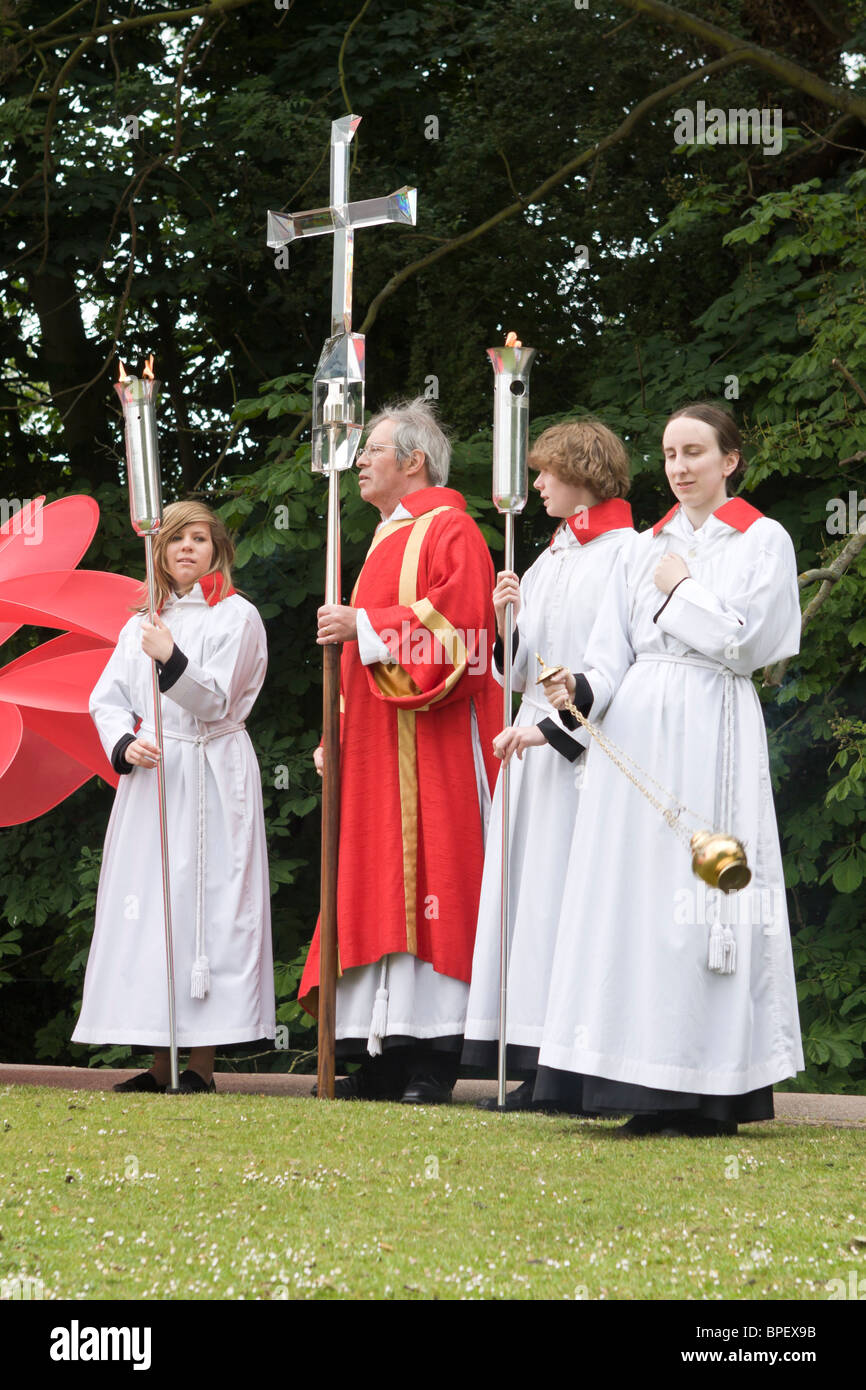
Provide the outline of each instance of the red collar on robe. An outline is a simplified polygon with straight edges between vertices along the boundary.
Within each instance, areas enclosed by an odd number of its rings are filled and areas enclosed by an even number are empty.
[[[712,515],[734,529],[742,533],[746,532],[753,523],[762,518],[764,514],[740,497],[734,497],[722,504]],[[657,536],[679,510],[681,504],[677,503],[670,510],[653,528],[653,534]]]
[[[445,506],[456,508],[462,511],[466,511],[466,502],[463,496],[454,489],[438,486],[421,489],[407,494],[400,499],[400,503],[413,517],[417,517],[438,507]]]
[[[201,578],[198,582],[207,605],[214,608],[222,599],[230,597],[237,592],[231,584],[224,592],[224,580],[221,572],[210,572]],[[158,613],[161,617],[164,604],[158,609]],[[146,603],[141,612],[145,614],[147,610]],[[176,593],[173,597],[177,599]]]
[[[624,498],[613,498],[583,509],[567,519],[566,524],[581,545],[585,544],[610,531],[618,529],[633,529],[633,518],[630,504]],[[549,543],[552,545],[559,528]]]
[[[208,606],[214,607],[223,599],[235,594],[236,590],[230,584],[226,590],[223,575],[219,572],[210,572],[202,577],[199,582],[203,595]]]

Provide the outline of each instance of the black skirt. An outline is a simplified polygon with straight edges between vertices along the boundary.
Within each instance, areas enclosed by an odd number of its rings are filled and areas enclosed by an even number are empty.
[[[552,1107],[560,1105],[569,1112],[601,1117],[628,1114],[645,1114],[676,1111],[695,1117],[727,1123],[745,1123],[774,1119],[773,1085],[737,1095],[702,1095],[688,1092],[668,1091],[540,1066],[537,1072],[533,1100]]]
[[[464,1042],[461,1062],[463,1066],[479,1069],[495,1073],[498,1067],[499,1040],[483,1040],[469,1039]],[[506,1069],[509,1076],[525,1079],[534,1075],[538,1065],[539,1048],[509,1043],[506,1050]]]
[[[390,1052],[411,1050],[413,1054],[444,1054],[453,1055],[457,1062],[463,1045],[463,1035],[452,1035],[423,1039],[400,1035],[389,1035],[381,1040],[383,1054]],[[364,1038],[346,1038],[337,1040],[335,1044],[335,1057],[341,1061],[363,1062],[371,1060],[367,1047],[368,1039]]]

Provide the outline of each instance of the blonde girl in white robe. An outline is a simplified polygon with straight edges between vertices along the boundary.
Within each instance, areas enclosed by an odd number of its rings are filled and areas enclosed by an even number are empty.
[[[740,1122],[773,1117],[772,1085],[793,1076],[803,1065],[781,855],[774,812],[764,719],[752,673],[798,651],[801,618],[793,543],[782,527],[739,498],[727,499],[727,482],[743,468],[739,434],[728,413],[700,403],[671,416],[664,434],[665,470],[677,503],[659,523],[623,549],[587,648],[585,673],[566,682],[576,703],[640,768],[700,817],[706,827],[730,831],[744,842],[753,877],[747,889],[724,898],[692,875],[688,848],[593,739],[567,872],[535,1096],[548,1102],[564,1096],[588,1113],[635,1112],[622,1133],[731,1134]],[[562,686],[553,703],[567,699]]]
[[[151,657],[160,665],[174,949],[178,1046],[190,1050],[189,1066],[180,1078],[182,1092],[212,1090],[215,1046],[275,1037],[275,1022],[267,860],[260,774],[245,724],[264,680],[267,662],[265,631],[255,607],[231,588],[232,543],[220,519],[199,502],[183,502],[168,506],[154,546],[159,615],[151,625],[146,612],[134,615],[120,633],[117,646],[91,696],[90,710],[107,755],[121,776],[107,832],[82,1009],[72,1041],[91,1043],[126,1043],[155,1050],[153,1068],[114,1089],[162,1091],[169,1079],[169,1043],[163,906]]]

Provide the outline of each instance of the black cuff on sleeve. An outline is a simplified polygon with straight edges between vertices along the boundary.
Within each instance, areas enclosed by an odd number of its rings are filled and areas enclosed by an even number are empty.
[[[159,688],[162,693],[166,693],[177,681],[188,665],[188,659],[175,643],[168,662],[163,663],[156,661],[159,675]]]
[[[683,577],[671,590],[665,599],[664,602],[655,614],[653,618],[654,623],[658,621],[658,619],[681,583],[691,576],[689,575]]]
[[[583,673],[577,673],[575,677],[576,687],[572,702],[582,715],[587,718],[594,702],[594,696],[591,686]],[[560,720],[567,729],[575,730],[578,726],[578,720],[568,711],[563,709],[558,711]]]
[[[115,772],[119,774],[127,774],[133,772],[133,766],[126,761],[124,757],[125,750],[136,739],[136,735],[132,733],[127,733],[120,738],[112,750],[110,761]]]
[[[540,721],[538,726],[549,744],[570,762],[575,762],[585,750],[566,734],[549,716]]]
[[[499,672],[504,674],[504,643],[502,638],[497,632],[493,650],[493,658]],[[512,646],[512,663],[516,655],[520,639],[519,631],[516,625],[513,627]]]

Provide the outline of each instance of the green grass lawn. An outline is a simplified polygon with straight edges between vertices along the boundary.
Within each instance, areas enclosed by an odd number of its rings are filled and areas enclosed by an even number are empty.
[[[827,1281],[866,1275],[866,1172],[863,1131],[774,1124],[746,1127],[737,1138],[612,1140],[613,1124],[522,1114],[500,1116],[465,1107],[428,1108],[243,1096],[142,1097],[9,1086],[0,1089],[0,1279],[7,1298],[19,1279],[42,1279],[45,1299],[512,1298],[541,1299],[827,1299]]]

